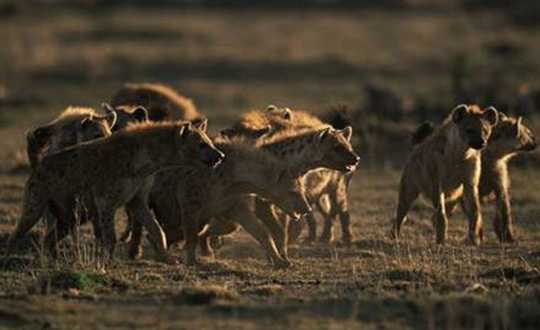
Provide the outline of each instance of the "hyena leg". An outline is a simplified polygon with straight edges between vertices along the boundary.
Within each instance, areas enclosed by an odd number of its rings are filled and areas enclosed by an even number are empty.
[[[218,219],[213,219],[208,229],[203,233],[199,237],[199,245],[201,249],[201,253],[206,256],[214,256],[214,247],[213,241],[217,238],[221,236],[229,235],[235,232],[240,228],[238,224],[233,221],[223,218]]]
[[[291,244],[297,241],[303,230],[307,222],[308,221],[312,221],[314,216],[312,211],[311,213],[307,214],[303,216],[299,219],[295,221],[296,220],[289,221],[288,231],[289,243],[290,244]],[[287,215],[280,215],[280,217],[285,216]],[[305,242],[308,242],[307,238]]]
[[[435,222],[436,244],[445,244],[447,236],[448,218],[446,211],[446,207],[445,194],[441,192],[435,197],[434,196],[433,204],[435,208]]]
[[[8,238],[7,244],[6,253],[11,253],[16,247],[21,238],[23,238],[33,227],[39,220],[43,214],[46,208],[46,202],[43,198],[43,194],[33,188],[35,185],[31,178],[26,182],[23,200],[22,213],[15,229]]]
[[[256,198],[255,208],[256,210],[256,215],[263,223],[270,232],[272,236],[278,251],[283,258],[286,259],[288,258],[287,244],[288,244],[288,234],[287,230],[288,224],[288,219],[284,219],[283,223],[278,220],[276,215],[272,208],[272,204],[266,201]]]
[[[128,258],[132,260],[139,259],[142,255],[142,226],[140,222],[135,220],[135,216],[130,214],[131,211],[126,210],[129,216],[129,220],[128,224],[129,228],[125,229],[130,231],[130,236],[128,252]]]
[[[48,212],[46,212],[45,216],[47,223],[48,230],[45,239],[45,246],[49,252],[54,257],[56,257],[58,252],[58,243],[62,241],[67,235],[73,231],[77,223],[77,220],[75,214],[75,203],[73,199],[70,200],[60,205],[52,200],[49,204]]]
[[[133,216],[135,221],[138,222],[148,231],[150,240],[155,250],[158,260],[167,263],[174,263],[174,260],[167,254],[167,240],[164,232],[161,226],[156,219],[150,209],[147,202],[147,194],[141,190],[132,200],[130,200],[126,205],[127,213]],[[141,244],[133,244],[139,246]],[[130,254],[134,251],[130,250]]]
[[[347,187],[344,180],[340,180],[336,188],[334,195],[334,201],[331,205],[336,207],[339,217],[342,229],[342,243],[348,247],[351,243],[354,236],[352,232],[350,220],[350,216],[348,208]]]
[[[420,191],[415,187],[410,186],[406,181],[405,178],[402,178],[401,183],[397,210],[394,225],[393,224],[392,234],[394,238],[398,238],[402,227],[406,220],[406,216],[413,202],[419,197]]]
[[[114,219],[116,211],[116,208],[108,205],[109,206],[102,206],[98,208],[98,217],[97,221],[100,221],[101,226],[102,230],[102,239],[100,242],[104,248],[105,252],[106,260],[110,261],[114,258],[114,254],[117,240],[114,223]]]
[[[466,184],[464,186],[464,202],[469,212],[468,216],[469,220],[469,224],[468,243],[478,246],[481,242],[483,237],[482,228],[482,221],[481,208],[478,195],[478,189],[476,185]]]
[[[133,215],[130,215],[129,213],[127,214],[128,218],[125,229],[124,230],[120,236],[120,239],[119,239],[121,242],[126,244],[130,242],[132,235],[133,219]]]
[[[336,204],[335,194],[331,195],[333,196],[327,195],[323,196],[317,200],[316,205],[319,212],[323,217],[323,229],[321,234],[318,241],[328,243],[334,240],[333,226],[333,222],[337,215],[338,214]]]
[[[496,195],[496,207],[494,220],[493,225],[498,238],[501,243],[511,243],[515,242],[513,231],[513,222],[511,214],[511,210],[510,199],[509,194],[507,188],[503,187],[496,187],[495,191]]]
[[[265,228],[265,226],[254,215],[252,210],[244,203],[237,203],[231,212],[231,218],[237,221],[250,235],[256,239],[263,248],[274,265],[275,267],[282,268],[291,266],[291,263],[287,260],[280,256],[275,243],[271,236]]]

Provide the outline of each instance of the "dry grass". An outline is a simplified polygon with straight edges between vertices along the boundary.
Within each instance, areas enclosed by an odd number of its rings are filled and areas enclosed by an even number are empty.
[[[259,247],[244,232],[227,239],[214,260],[204,259],[199,267],[170,266],[154,262],[147,243],[142,261],[128,261],[122,247],[114,264],[105,265],[94,255],[90,228],[82,227],[78,243],[68,239],[66,251],[57,263],[46,259],[39,246],[39,230],[27,244],[38,247],[0,261],[0,327],[80,329],[135,328],[352,328],[538,328],[540,277],[540,200],[537,168],[513,168],[513,208],[520,245],[499,246],[491,229],[492,207],[484,208],[486,241],[479,249],[463,245],[467,222],[460,213],[451,219],[449,245],[442,247],[435,245],[429,209],[418,202],[398,244],[387,237],[396,202],[400,169],[368,157],[372,154],[359,150],[365,161],[351,186],[352,223],[356,237],[351,248],[334,245],[292,246],[293,269],[275,270],[268,265]],[[374,81],[412,97],[442,98],[450,85],[451,64],[455,54],[467,54],[474,79],[489,80],[491,70],[506,62],[505,82],[510,93],[521,82],[535,83],[540,73],[536,63],[540,50],[535,46],[540,30],[527,30],[511,25],[502,14],[491,12],[466,13],[451,5],[447,8],[422,11],[263,11],[173,10],[120,8],[93,12],[59,10],[51,14],[30,10],[1,21],[0,82],[0,143],[0,248],[19,217],[24,179],[28,173],[24,153],[24,131],[52,118],[66,105],[96,106],[110,97],[124,81],[157,80],[169,83],[191,98],[212,119],[212,131],[230,124],[239,112],[271,103],[318,111],[337,101],[357,104],[362,101],[361,85]],[[508,44],[517,50],[508,62],[489,52],[492,44]],[[183,260],[183,251],[174,248],[172,254]],[[336,238],[341,234],[336,222]]]

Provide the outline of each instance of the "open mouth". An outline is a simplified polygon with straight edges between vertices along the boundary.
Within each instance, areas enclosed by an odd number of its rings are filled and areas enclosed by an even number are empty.
[[[355,164],[351,164],[345,165],[345,172],[349,173],[355,171],[357,167],[357,163],[353,163]]]

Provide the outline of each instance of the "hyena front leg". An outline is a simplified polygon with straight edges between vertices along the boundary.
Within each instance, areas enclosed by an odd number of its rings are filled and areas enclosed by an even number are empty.
[[[350,216],[348,208],[348,204],[347,187],[344,180],[340,180],[336,188],[334,195],[335,203],[332,203],[337,209],[342,229],[342,243],[347,246],[348,246],[352,243],[353,237],[350,220]]]
[[[496,202],[496,208],[495,215],[493,223],[494,229],[500,242],[503,243],[511,243],[515,242],[513,231],[513,222],[511,213],[511,209],[509,193],[507,187],[500,185],[495,186]]]
[[[59,203],[52,201],[49,202],[48,212],[45,215],[47,223],[47,233],[45,239],[45,246],[51,255],[51,256],[56,257],[58,252],[58,244],[69,234],[73,232],[77,223],[77,219],[75,215],[75,198],[68,198],[65,202]]]
[[[464,186],[464,196],[463,196],[466,209],[470,211],[468,213],[469,223],[468,242],[473,245],[478,246],[481,242],[483,237],[482,222],[481,208],[479,200],[478,188],[476,184],[465,183]]]
[[[12,253],[21,239],[31,230],[41,217],[46,209],[46,199],[43,193],[36,188],[36,184],[32,177],[30,177],[25,186],[23,200],[22,213],[15,229],[8,238],[6,252],[8,254]]]
[[[276,268],[283,268],[290,267],[291,263],[287,260],[281,257],[274,241],[264,226],[254,214],[253,210],[248,207],[245,203],[237,203],[231,211],[231,218],[239,223],[250,235],[256,239],[263,248]]]
[[[433,199],[433,205],[435,209],[435,222],[436,244],[445,244],[447,237],[448,217],[446,211],[446,207],[445,194],[439,191],[439,193]]]
[[[259,198],[256,198],[255,208],[256,210],[256,216],[261,220],[272,235],[276,246],[280,254],[283,258],[287,260],[288,258],[287,243],[288,245],[288,217],[284,219],[283,223],[278,221],[277,216],[272,208],[272,204]]]
[[[142,190],[126,204],[127,213],[133,216],[135,221],[138,222],[148,231],[150,240],[155,250],[158,260],[167,263],[173,263],[176,261],[167,254],[167,240],[164,232],[161,226],[158,222],[149,208],[147,200],[148,198],[146,193]],[[140,246],[139,242],[134,242],[133,246]],[[135,251],[130,250],[130,254]],[[140,238],[141,235],[136,234]],[[131,254],[130,257],[134,257]]]

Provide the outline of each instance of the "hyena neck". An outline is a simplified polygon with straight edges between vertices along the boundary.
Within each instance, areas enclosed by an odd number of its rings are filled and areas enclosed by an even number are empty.
[[[482,153],[482,162],[489,163],[506,163],[518,153],[513,151],[504,150],[496,145],[497,144],[492,144],[487,147]]]
[[[459,131],[459,127],[453,123],[450,123],[447,128],[446,133],[446,141],[444,149],[446,157],[450,160],[461,160],[473,156],[479,155],[479,151],[471,148],[467,143],[461,136]]]
[[[267,186],[277,175],[275,173],[284,168],[282,162],[270,153],[252,147],[246,148],[245,146],[237,147],[233,146],[223,150],[226,154],[225,161],[221,165],[217,167],[216,171],[218,175],[224,182],[227,186],[229,191],[242,194],[259,192],[259,187]]]
[[[310,170],[315,168],[320,167],[322,160],[317,151],[319,147],[315,144],[317,131],[313,133],[289,137],[263,146],[264,149],[276,155],[286,162],[291,170],[299,174],[304,174]]]
[[[133,155],[133,162],[132,162],[136,174],[142,176],[149,176],[164,171],[177,169],[182,166],[182,162],[184,159],[183,155],[176,150],[166,150],[166,148],[156,148],[155,145],[150,145],[142,144]]]

